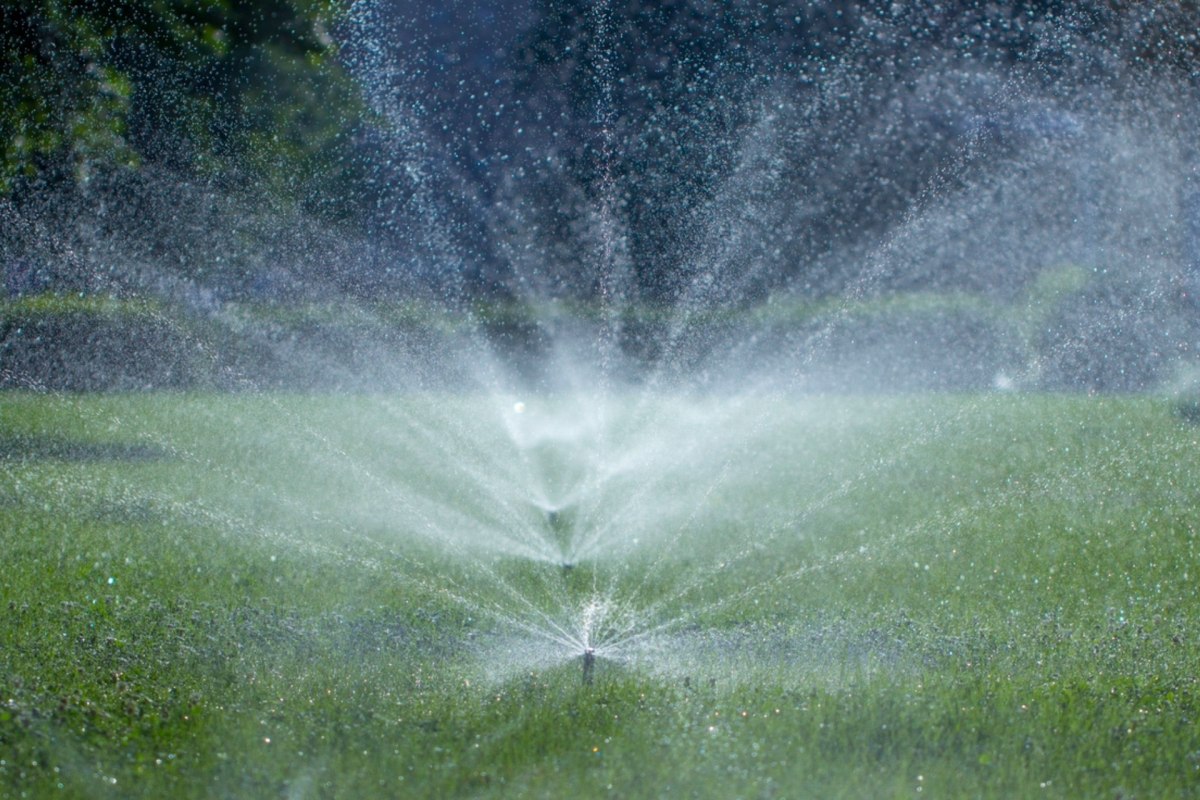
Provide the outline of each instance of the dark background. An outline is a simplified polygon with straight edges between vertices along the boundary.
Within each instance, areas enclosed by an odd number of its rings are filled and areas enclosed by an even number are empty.
[[[1167,303],[1175,314],[1190,303],[1200,226],[1192,145],[1200,55],[1197,3],[929,2],[461,2],[270,0],[258,3],[6,0],[0,20],[0,253],[6,297],[159,298],[204,316],[236,302],[278,307],[343,298],[357,303],[422,302],[458,308],[536,299],[639,309],[751,307],[779,296],[799,303],[927,291],[1007,304],[1030,295],[1044,270],[1069,262],[1098,275],[1071,298],[1059,317],[1084,328],[1136,303],[1126,326],[1140,331]]]

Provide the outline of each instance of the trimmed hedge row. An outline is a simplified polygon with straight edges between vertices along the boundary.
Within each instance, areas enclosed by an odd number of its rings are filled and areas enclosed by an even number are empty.
[[[63,391],[334,389],[452,388],[472,385],[485,347],[535,383],[542,379],[558,334],[594,339],[599,320],[563,315],[538,323],[527,315],[452,318],[448,315],[304,314],[295,309],[234,311],[214,316],[170,312],[149,303],[12,301],[0,305],[0,387]],[[1000,386],[1007,375],[1026,389],[1136,391],[1155,388],[1185,353],[1172,344],[1187,340],[1186,332],[1139,320],[1097,324],[1098,311],[1090,305],[1067,303],[1036,338],[1016,332],[1001,316],[970,306],[895,307],[765,322],[752,316],[699,316],[684,324],[647,316],[624,319],[620,337],[624,368],[633,376],[647,369],[665,369],[686,377],[709,371],[717,382],[736,382],[757,371],[799,388],[820,391],[978,391]]]
[[[177,324],[165,318],[141,314],[68,311],[62,312],[7,314],[0,318],[0,387],[76,391],[131,391],[164,388],[176,389],[193,387],[202,382],[205,371],[202,355]]]
[[[455,379],[454,370],[435,368],[432,362],[462,335],[406,323],[298,319],[285,322],[174,314],[150,306],[116,305],[100,306],[15,304],[0,307],[0,389],[26,389],[48,391],[250,390],[267,389],[366,389],[442,383]]]

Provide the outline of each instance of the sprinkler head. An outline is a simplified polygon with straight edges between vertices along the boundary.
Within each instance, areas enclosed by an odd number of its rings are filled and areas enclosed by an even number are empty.
[[[574,563],[567,561],[563,561],[560,565],[564,573],[568,573],[572,571],[575,567]]]
[[[543,509],[542,514],[545,525],[545,531],[548,543],[555,545],[563,552],[568,552],[574,537],[575,520],[573,512],[568,509]]]
[[[595,649],[589,646],[585,648],[582,656],[583,672],[583,684],[592,684],[595,661]]]

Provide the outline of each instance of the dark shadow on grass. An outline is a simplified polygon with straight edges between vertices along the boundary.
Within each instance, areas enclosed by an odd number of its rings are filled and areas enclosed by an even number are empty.
[[[154,445],[136,442],[99,442],[75,440],[53,435],[10,433],[1,433],[0,438],[0,460],[9,461],[38,460],[54,460],[87,463],[111,461],[130,462],[143,462],[163,460],[171,456],[168,450]]]

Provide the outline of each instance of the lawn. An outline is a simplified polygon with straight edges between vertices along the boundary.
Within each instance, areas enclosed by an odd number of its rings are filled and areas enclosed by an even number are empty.
[[[1200,609],[1197,531],[1200,527],[1200,429],[1178,419],[1167,399],[1142,396],[909,395],[904,397],[622,396],[601,404],[567,396],[198,394],[56,395],[0,394],[0,797],[896,797],[1200,797]],[[595,673],[584,681],[582,649],[596,647]]]

